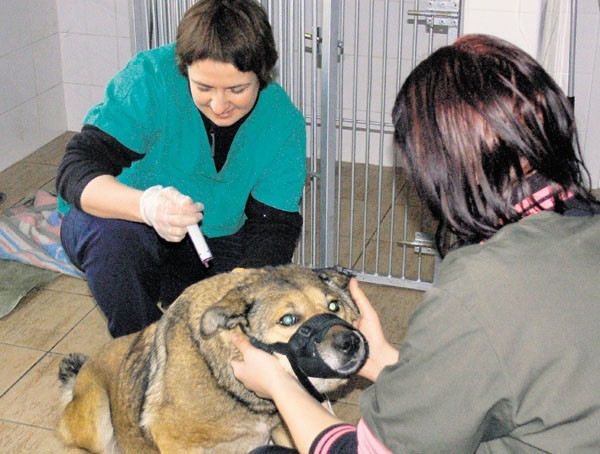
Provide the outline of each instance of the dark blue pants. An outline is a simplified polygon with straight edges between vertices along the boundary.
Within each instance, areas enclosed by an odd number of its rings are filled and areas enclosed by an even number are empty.
[[[92,294],[107,319],[109,332],[114,338],[140,330],[160,318],[162,313],[157,304],[167,305],[173,302],[186,287],[212,275],[233,269],[240,260],[242,248],[241,237],[236,234],[230,236],[206,240],[215,258],[209,271],[200,262],[189,236],[179,243],[168,242],[159,237],[153,228],[141,223],[120,220],[99,218],[85,213],[72,207],[63,218],[61,226],[61,241],[66,253],[73,264],[84,273]]]

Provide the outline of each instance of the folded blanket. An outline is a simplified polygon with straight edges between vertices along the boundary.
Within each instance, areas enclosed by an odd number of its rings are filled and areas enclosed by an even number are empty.
[[[0,260],[0,319],[9,314],[32,289],[48,284],[58,277],[60,273],[39,268],[16,261],[10,260]]]
[[[11,260],[16,260],[36,267],[58,272],[81,278],[83,278],[83,274],[70,262],[60,242],[60,229],[61,217],[57,210],[57,198],[48,192],[40,190],[34,196],[23,203],[5,210],[0,217],[0,259]]]

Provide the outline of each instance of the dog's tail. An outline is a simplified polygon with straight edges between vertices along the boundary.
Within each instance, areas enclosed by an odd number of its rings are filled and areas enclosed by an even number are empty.
[[[63,387],[72,387],[72,383],[73,383],[76,376],[83,365],[87,360],[89,356],[79,353],[70,353],[60,361],[58,377]]]
[[[88,356],[80,353],[71,353],[62,359],[59,365],[59,370],[58,377],[63,390],[63,399],[66,403],[72,400],[72,392],[76,377],[84,363],[88,360]]]

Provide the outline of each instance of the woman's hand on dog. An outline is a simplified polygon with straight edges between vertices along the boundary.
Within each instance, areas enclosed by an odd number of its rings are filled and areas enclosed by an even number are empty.
[[[232,333],[232,342],[240,352],[242,356],[242,360],[232,360],[231,364],[236,378],[248,389],[252,391],[260,397],[264,398],[273,399],[273,390],[283,388],[288,381],[295,382],[299,385],[297,379],[287,372],[280,363],[277,354],[270,354],[253,346],[247,337],[240,333]]]
[[[274,401],[300,453],[308,453],[313,441],[317,435],[327,428],[342,422],[327,410],[305,390],[298,380],[284,369],[275,354],[270,354],[254,347],[246,337],[240,333],[233,333],[231,339],[242,355],[243,360],[232,360],[231,364],[236,378],[247,388],[263,398],[268,398]]]
[[[397,362],[399,353],[385,338],[381,322],[379,316],[362,290],[359,286],[357,280],[353,278],[349,284],[349,290],[360,311],[361,315],[360,319],[355,324],[356,328],[360,330],[367,340],[369,347],[369,356],[365,364],[358,373],[362,376],[374,382],[383,368]]]

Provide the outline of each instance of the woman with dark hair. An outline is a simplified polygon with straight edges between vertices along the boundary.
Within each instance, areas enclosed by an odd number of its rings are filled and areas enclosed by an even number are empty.
[[[370,356],[360,374],[374,382],[360,397],[361,417],[356,427],[343,423],[318,404],[273,356],[253,347],[241,333],[234,340],[244,358],[231,364],[237,377],[258,395],[274,400],[300,452],[343,453],[600,452],[600,247],[600,206],[588,189],[589,177],[580,157],[572,106],[556,84],[532,57],[508,42],[486,35],[465,35],[449,46],[439,49],[415,68],[403,85],[394,105],[395,142],[419,193],[439,221],[438,242],[445,255],[438,278],[410,320],[408,331],[399,351],[386,341],[378,316],[354,279],[350,289],[362,313],[359,327],[369,341]]]
[[[399,93],[393,113],[395,121],[395,139],[408,170],[421,196],[440,223],[442,230],[438,230],[438,245],[443,253],[448,247],[439,234],[443,229],[450,230],[458,245],[471,244],[489,239],[503,226],[520,220],[523,216],[523,207],[516,203],[531,197],[543,197],[538,193],[543,187],[545,196],[552,200],[553,210],[560,213],[571,210],[593,212],[597,206],[585,183],[590,179],[581,159],[571,104],[553,80],[532,57],[505,42],[469,36],[461,39],[452,46],[441,49],[415,70]]]
[[[189,9],[179,25],[176,42],[138,54],[107,86],[104,101],[92,108],[86,116],[82,130],[70,142],[56,176],[60,210],[64,215],[61,227],[62,244],[71,261],[83,271],[95,299],[108,320],[109,332],[115,337],[138,331],[161,317],[160,303],[168,306],[186,287],[206,277],[235,268],[283,264],[291,260],[302,224],[299,203],[306,174],[306,138],[304,118],[280,86],[272,81],[277,55],[272,30],[265,12],[256,0],[201,0]],[[193,246],[193,239],[186,233],[200,222],[213,259],[208,269],[203,265]]]

